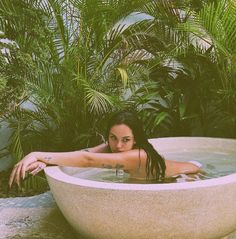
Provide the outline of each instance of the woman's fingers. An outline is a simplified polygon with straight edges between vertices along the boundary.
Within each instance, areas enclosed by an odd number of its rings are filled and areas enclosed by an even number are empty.
[[[11,173],[9,181],[9,187],[11,187],[13,182],[16,182],[18,185],[19,186],[20,179],[20,175],[22,164],[18,163],[14,166],[14,167]]]
[[[30,173],[34,176],[42,170],[44,168],[41,166],[39,166]]]
[[[27,165],[23,163],[21,169],[21,173],[20,171],[22,179],[26,178],[25,177],[26,172],[27,170],[26,171]]]
[[[26,169],[26,171],[31,172],[38,167],[38,164],[33,163],[29,165],[28,165]]]
[[[34,176],[35,175],[46,167],[46,164],[42,162],[36,162],[31,164],[25,169],[28,171]]]
[[[25,163],[17,163],[14,167],[11,173],[8,184],[9,184],[10,189],[11,187],[14,182],[17,183],[18,186],[20,186],[21,176],[24,180],[25,177],[26,167],[24,164]]]
[[[15,165],[11,173],[9,180],[9,186],[10,188],[15,181],[20,187],[20,184],[21,178],[24,179],[26,175],[26,172],[29,171],[32,175],[36,175],[39,172],[44,168],[46,167],[46,164],[42,162],[36,161],[38,160],[34,157],[30,157],[33,155],[29,155]]]
[[[18,166],[17,164],[16,164],[13,169],[10,176],[9,181],[9,186],[11,189],[12,184],[15,180],[16,171]]]
[[[15,178],[15,182],[16,182],[18,186],[20,186],[21,174],[22,164],[19,164],[16,170]]]
[[[37,160],[33,155],[33,153],[30,154],[29,154],[21,161],[22,163],[21,172],[20,170],[21,175],[20,175],[23,179],[25,178],[25,174],[27,170],[26,170],[28,166],[29,165],[35,162],[37,162]]]
[[[35,162],[37,162],[37,158],[35,157],[35,153],[33,152],[24,157],[24,159],[23,159],[15,165],[11,173],[9,180],[9,186],[10,188],[15,181],[20,187],[20,181],[22,177],[24,179],[26,174],[27,168],[29,165]]]

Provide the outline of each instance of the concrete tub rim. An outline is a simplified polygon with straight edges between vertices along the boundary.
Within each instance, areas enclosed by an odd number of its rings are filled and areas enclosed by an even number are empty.
[[[63,166],[51,166],[44,169],[47,177],[53,178],[55,180],[64,183],[68,183],[74,185],[78,185],[82,187],[95,188],[107,189],[116,190],[128,190],[133,191],[137,190],[146,191],[152,191],[175,190],[179,190],[199,188],[210,187],[214,186],[223,185],[236,182],[236,173],[230,174],[231,175],[222,176],[217,178],[207,179],[201,181],[187,182],[175,183],[153,184],[135,184],[117,183],[101,182],[85,179],[78,178],[67,174],[67,173],[63,172]],[[209,140],[222,141],[222,140],[230,142],[235,142],[236,145],[236,139],[213,138],[207,137],[168,137],[164,138],[158,138],[160,141],[168,139],[188,140]],[[150,139],[151,141],[156,139]]]

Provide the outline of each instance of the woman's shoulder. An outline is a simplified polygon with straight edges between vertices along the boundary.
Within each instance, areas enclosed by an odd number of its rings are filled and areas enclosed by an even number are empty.
[[[191,162],[183,162],[171,160],[166,160],[166,175],[167,177],[171,177],[180,174],[191,174],[198,173],[200,169],[199,164],[198,166],[195,164]]]

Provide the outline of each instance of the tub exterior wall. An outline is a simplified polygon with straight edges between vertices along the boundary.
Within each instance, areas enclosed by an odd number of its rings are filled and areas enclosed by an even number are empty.
[[[91,188],[73,184],[69,185],[67,183],[61,182],[47,175],[50,187],[57,203],[62,212],[66,218],[80,235],[85,236],[90,239],[151,239],[168,239],[172,238],[177,239],[215,239],[220,238],[230,233],[236,229],[236,204],[234,200],[236,199],[236,183],[232,183],[202,188],[196,188],[184,190],[147,191],[143,190],[138,191],[116,190],[97,188]]]

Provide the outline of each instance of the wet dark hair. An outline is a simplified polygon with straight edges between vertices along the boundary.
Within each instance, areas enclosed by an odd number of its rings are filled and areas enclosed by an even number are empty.
[[[164,180],[166,167],[164,158],[160,155],[148,141],[148,140],[143,128],[143,124],[135,112],[129,111],[121,111],[113,114],[111,118],[110,118],[108,122],[106,136],[106,140],[108,140],[110,129],[115,125],[125,124],[126,125],[131,129],[136,143],[135,145],[138,149],[142,149],[146,152],[147,156],[146,169],[147,179],[149,179],[151,174],[156,180],[160,182]]]

